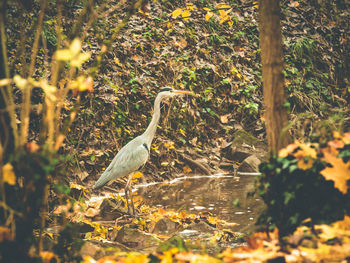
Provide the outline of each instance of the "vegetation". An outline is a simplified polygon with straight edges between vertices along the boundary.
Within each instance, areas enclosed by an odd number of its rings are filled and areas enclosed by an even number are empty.
[[[350,174],[349,106],[350,82],[349,57],[350,5],[345,1],[262,0],[258,2],[231,0],[224,2],[207,0],[195,1],[117,1],[20,0],[0,2],[0,226],[0,262],[124,262],[242,262],[253,261],[322,262],[346,260],[350,255],[349,238],[349,202],[348,181]],[[151,149],[151,158],[142,171],[133,175],[133,183],[162,182],[184,175],[230,173],[236,181],[244,166],[257,172],[257,165],[248,163],[247,156],[261,164],[255,192],[266,204],[258,219],[262,232],[251,233],[243,228],[232,228],[234,224],[212,214],[209,210],[198,212],[154,207],[139,193],[134,199],[138,214],[135,218],[126,213],[125,199],[117,190],[124,186],[125,177],[105,188],[104,196],[90,188],[120,148],[133,138],[142,133],[149,122],[154,99],[160,87],[166,85],[193,91],[197,96],[165,103],[157,135]],[[219,187],[209,183],[195,185],[203,194]],[[244,200],[229,198],[230,208],[244,206]],[[182,236],[194,231],[200,238]],[[156,199],[167,201],[160,190]],[[218,201],[227,198],[219,189]],[[169,192],[183,196],[169,186]],[[240,246],[235,249],[228,248],[233,244]]]

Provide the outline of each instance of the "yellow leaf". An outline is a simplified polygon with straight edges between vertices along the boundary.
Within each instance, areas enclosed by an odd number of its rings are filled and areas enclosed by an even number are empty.
[[[85,52],[87,53],[82,53],[76,56],[71,62],[71,66],[74,67],[80,67],[84,62],[90,58],[91,54],[91,52]]]
[[[187,165],[183,167],[183,170],[185,174],[187,174],[193,171],[192,170],[188,165],[187,167]]]
[[[182,135],[185,136],[186,136],[186,132],[180,128],[179,130]]]
[[[280,150],[279,149],[278,156],[283,158],[288,156],[289,154],[293,153],[296,148],[298,148],[298,145],[294,144],[290,144],[284,148]]]
[[[57,60],[62,61],[67,61],[71,60],[73,56],[72,55],[70,50],[66,49],[61,49],[63,50],[57,50],[55,55]]]
[[[182,15],[183,10],[181,8],[174,10],[172,13],[172,17],[173,19],[177,18],[181,13]]]
[[[46,95],[48,99],[54,102],[55,100],[56,102],[56,94],[57,88],[54,86],[48,84],[47,80],[42,79],[40,82],[40,86]]]
[[[303,156],[309,156],[315,159],[316,159],[317,155],[317,153],[315,149],[310,146],[312,146],[311,144],[299,143],[297,141],[297,144],[301,149]]]
[[[141,178],[143,175],[143,173],[139,171],[137,172],[132,175],[133,180],[134,179]]]
[[[343,142],[347,145],[350,144],[350,132],[346,132],[348,133],[344,133],[342,138]]]
[[[81,41],[77,38],[75,38],[72,42],[69,48],[70,51],[73,56],[78,55],[81,50]]]
[[[13,167],[11,163],[7,163],[2,167],[3,177],[3,181],[8,184],[11,185],[15,185],[16,183],[16,178],[15,174],[13,170]]]
[[[119,66],[121,66],[120,60],[118,58],[114,58],[114,63],[118,65]]]
[[[187,20],[191,15],[190,11],[188,10],[184,10],[182,14],[182,17],[185,19],[183,20]]]
[[[207,12],[207,14],[205,16],[206,21],[210,20],[210,19],[213,15],[213,13],[211,12]]]
[[[224,10],[219,10],[220,17],[223,19],[227,20],[228,19],[228,15],[226,11]]]
[[[169,22],[167,24],[167,28],[169,29],[173,28],[173,23]]]
[[[333,153],[328,149],[329,150],[325,149],[323,151],[324,156],[323,160],[331,164],[333,166],[331,167],[327,167],[323,170],[320,172],[324,177],[327,180],[332,180],[334,181],[334,185],[338,190],[344,194],[346,194],[348,190],[347,182],[350,178],[350,161],[346,163],[345,164],[341,158],[337,158],[335,154]]]
[[[220,3],[216,5],[215,8],[218,9],[230,9],[231,7],[231,6],[224,3]]]
[[[192,4],[194,3],[186,3],[186,9],[189,10],[195,10],[198,8]]]
[[[22,76],[16,75],[15,75],[13,79],[16,85],[19,89],[23,89],[27,87],[28,83],[28,80],[21,77]]]
[[[254,7],[258,9],[259,8],[258,1],[254,1],[256,2],[253,2],[253,7]]]
[[[6,86],[10,84],[11,84],[12,80],[10,79],[1,79],[0,82],[0,86]]]
[[[211,11],[211,9],[209,8],[202,8],[206,11]]]
[[[41,251],[40,254],[40,256],[42,260],[42,262],[47,263],[51,262],[55,262],[57,261],[57,257],[54,253],[47,251]]]
[[[228,123],[228,118],[230,115],[231,114],[228,114],[220,116],[220,121],[225,124]]]

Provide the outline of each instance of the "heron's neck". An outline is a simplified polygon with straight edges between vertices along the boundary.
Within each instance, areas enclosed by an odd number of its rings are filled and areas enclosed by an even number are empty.
[[[152,119],[146,130],[143,135],[146,138],[147,144],[150,147],[151,144],[157,128],[158,122],[159,124],[160,114],[160,106],[162,98],[161,96],[157,96],[154,103],[154,110],[153,114]]]

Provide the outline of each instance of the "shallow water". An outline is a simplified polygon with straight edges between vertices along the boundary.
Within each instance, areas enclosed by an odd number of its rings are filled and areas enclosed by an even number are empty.
[[[164,183],[134,186],[137,190],[137,194],[141,196],[147,205],[156,206],[166,209],[183,210],[188,212],[197,214],[207,211],[220,219],[224,220],[229,223],[224,227],[232,230],[245,233],[251,230],[260,211],[263,207],[263,202],[259,199],[255,197],[251,197],[247,198],[247,193],[253,191],[255,175],[244,175],[236,176],[219,174],[221,175],[181,177],[167,183]]]

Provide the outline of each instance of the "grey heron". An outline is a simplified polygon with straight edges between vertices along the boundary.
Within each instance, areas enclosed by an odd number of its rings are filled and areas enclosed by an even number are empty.
[[[154,112],[150,123],[144,133],[129,142],[119,151],[110,164],[105,170],[95,184],[93,189],[98,189],[102,187],[110,181],[128,175],[130,176],[125,187],[125,191],[128,213],[130,213],[129,203],[128,199],[129,186],[132,174],[140,169],[147,161],[150,155],[150,147],[155,134],[160,117],[160,104],[164,98],[185,94],[191,94],[191,92],[186,90],[176,90],[170,87],[165,87],[160,90],[154,102]],[[134,215],[135,211],[133,201],[131,196],[131,203]]]

